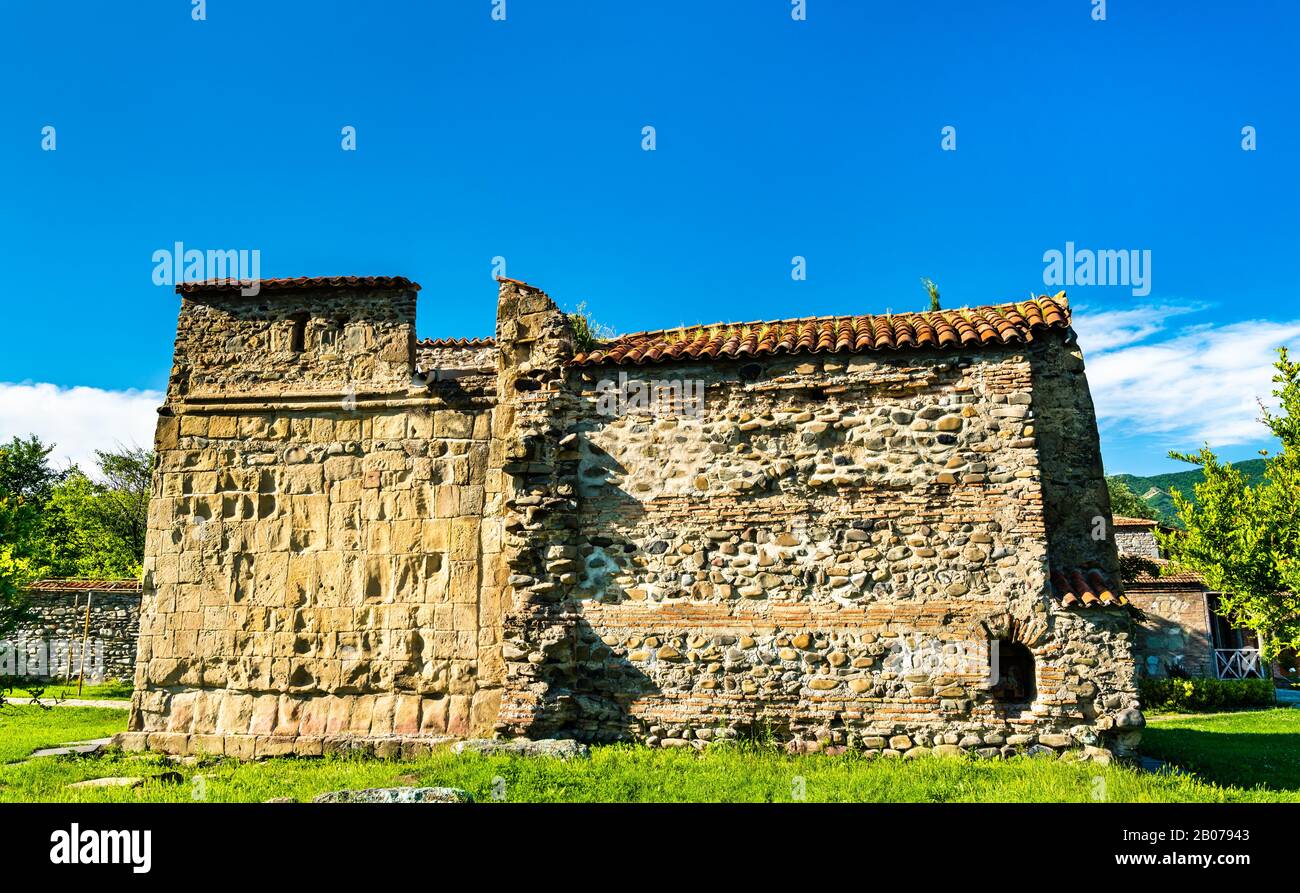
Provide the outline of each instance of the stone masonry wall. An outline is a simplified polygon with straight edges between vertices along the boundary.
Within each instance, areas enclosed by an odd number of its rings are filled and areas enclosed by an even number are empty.
[[[81,670],[81,641],[86,628],[87,599],[90,595],[89,636],[87,642],[86,674],[88,679],[99,669],[105,679],[134,679],[140,618],[140,594],[136,592],[77,592],[33,592],[26,595],[32,619],[16,628],[5,643],[13,648],[14,665],[10,666],[7,655],[0,663],[4,674],[50,679],[75,677]],[[19,650],[24,654],[21,667],[16,663]]]
[[[176,752],[197,749],[246,757],[280,753],[319,753],[331,747],[379,741],[383,750],[491,728],[503,672],[499,658],[500,476],[489,464],[492,405],[491,378],[432,387],[411,379],[415,294],[326,294],[185,299],[178,331],[176,370],[157,433],[158,463],[151,505],[137,686],[126,743]],[[303,307],[311,308],[306,350],[294,353],[284,331]],[[332,328],[344,333],[325,342],[312,335]]]
[[[1137,627],[1135,648],[1139,674],[1146,676],[1166,676],[1169,667],[1177,667],[1192,676],[1215,677],[1215,656],[1205,590],[1191,585],[1184,589],[1162,586],[1158,587],[1128,587],[1125,595],[1147,616]]]
[[[1120,610],[1065,611],[1052,596],[1047,569],[1061,562],[1116,571],[1113,541],[1089,536],[1094,516],[1109,513],[1081,357],[1071,339],[1052,332],[1021,348],[890,352],[574,368],[574,335],[563,312],[539,289],[502,279],[494,344],[414,341],[414,291],[207,293],[183,301],[173,375],[159,424],[137,675],[127,746],[251,756],[369,746],[386,753],[416,753],[442,737],[492,732],[602,740],[632,738],[672,746],[769,731],[806,749],[852,745],[888,754],[1129,743],[1135,699],[1130,617]],[[608,411],[610,384],[701,381],[704,411]],[[989,690],[995,639],[1027,648],[1035,661],[1036,697],[1011,703]]]
[[[630,737],[677,745],[768,730],[811,747],[853,745],[891,752],[1100,742],[1111,735],[1118,714],[1135,705],[1129,617],[1120,612],[1065,612],[1050,598],[1046,575],[1051,541],[1068,559],[1115,570],[1113,543],[1092,541],[1077,520],[1108,511],[1094,428],[1085,428],[1091,409],[1075,349],[1055,337],[1024,351],[988,350],[959,355],[917,352],[568,370],[565,390],[579,401],[550,400],[543,436],[558,446],[533,494],[547,508],[546,533],[527,525],[529,574],[510,579],[532,591],[515,602],[515,623],[506,630],[507,688],[500,731],[600,739]],[[635,412],[611,418],[598,409],[602,383],[620,375],[635,380],[704,382],[705,412],[697,418]],[[1036,657],[1038,698],[1031,704],[997,704],[987,691],[990,638],[1023,642]],[[1047,500],[1038,430],[1044,420],[1053,425],[1052,498]],[[1053,376],[1063,382],[1038,390],[1040,379]],[[1049,534],[1045,501],[1058,528]]]
[[[1113,531],[1119,555],[1129,555],[1155,559],[1162,558],[1158,544],[1152,529],[1117,529]]]
[[[1143,585],[1143,581],[1125,588],[1127,597],[1146,616],[1136,628],[1135,652],[1138,674],[1146,676],[1165,676],[1170,668],[1176,668],[1194,676],[1214,677],[1216,673],[1213,635],[1210,624],[1210,612],[1204,587],[1185,583],[1181,585],[1158,580]],[[1114,535],[1119,554],[1155,560],[1162,558],[1153,527],[1115,528]]]

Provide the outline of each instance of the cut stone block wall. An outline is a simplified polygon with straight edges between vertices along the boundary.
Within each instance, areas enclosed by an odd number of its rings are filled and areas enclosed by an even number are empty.
[[[183,303],[172,386],[157,432],[158,462],[151,505],[137,687],[130,723],[138,743],[169,750],[200,749],[243,756],[277,753],[319,753],[332,738],[440,737],[485,730],[494,722],[502,672],[497,643],[500,607],[500,474],[489,460],[493,401],[491,375],[434,388],[413,386],[409,347],[413,342],[414,294],[342,295],[332,292],[309,297],[211,298]],[[321,354],[316,318],[347,319],[344,338],[313,360],[294,353],[278,333],[301,306],[313,308],[305,354]]]

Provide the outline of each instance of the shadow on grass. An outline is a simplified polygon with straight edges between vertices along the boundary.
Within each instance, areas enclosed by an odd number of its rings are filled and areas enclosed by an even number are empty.
[[[1194,773],[1205,781],[1246,788],[1260,787],[1274,791],[1300,791],[1300,733],[1247,733],[1153,725],[1144,732],[1141,749],[1144,754],[1169,762]]]

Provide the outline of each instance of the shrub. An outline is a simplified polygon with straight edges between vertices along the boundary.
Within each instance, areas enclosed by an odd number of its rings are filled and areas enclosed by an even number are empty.
[[[578,304],[574,312],[566,314],[574,335],[574,345],[577,353],[590,353],[600,343],[616,337],[614,330],[610,327],[595,321],[588,315],[585,301]]]
[[[1223,680],[1208,678],[1145,678],[1138,681],[1140,699],[1144,709],[1165,709],[1196,712],[1271,706],[1275,703],[1274,685],[1270,679]]]

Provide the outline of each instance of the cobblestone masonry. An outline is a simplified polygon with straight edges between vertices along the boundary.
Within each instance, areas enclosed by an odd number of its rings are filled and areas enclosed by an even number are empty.
[[[1114,533],[1117,549],[1121,555],[1130,555],[1152,559],[1157,559],[1161,557],[1156,539],[1150,530],[1117,528]]]
[[[366,746],[414,752],[442,736],[489,732],[602,740],[631,737],[667,747],[767,731],[806,747],[855,746],[889,754],[1135,743],[1137,726],[1130,618],[1121,609],[1065,610],[1052,597],[1046,569],[1059,562],[1117,571],[1113,540],[1092,538],[1095,517],[1109,515],[1091,403],[1073,334],[1049,333],[1018,349],[918,350],[574,368],[572,333],[564,316],[540,290],[502,280],[495,345],[414,341],[414,293],[189,294],[182,305],[172,386],[160,420],[139,668],[127,746],[254,755]],[[600,398],[621,373],[635,379],[703,382],[702,415],[602,414]],[[989,690],[990,641],[1023,643],[1035,658],[1036,698],[1012,704]],[[291,349],[303,314],[310,314],[304,351]]]
[[[81,644],[86,628],[87,601],[90,607],[86,671],[88,679],[100,670],[104,678],[134,679],[141,596],[139,590],[127,591],[89,590],[85,588],[59,589],[54,581],[44,581],[41,590],[26,594],[32,620],[21,625],[11,634],[8,645],[12,646],[13,666],[10,665],[10,648],[2,646],[6,654],[0,661],[0,674],[26,676],[44,679],[72,677],[81,672]],[[18,651],[23,652],[22,667],[18,665]]]

